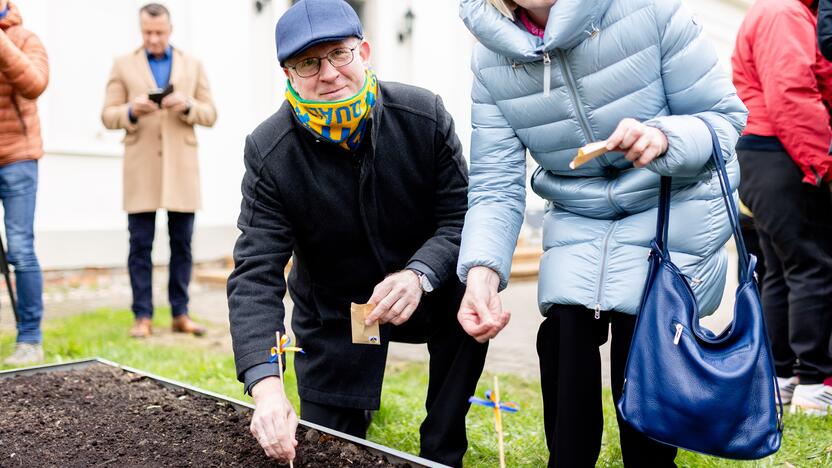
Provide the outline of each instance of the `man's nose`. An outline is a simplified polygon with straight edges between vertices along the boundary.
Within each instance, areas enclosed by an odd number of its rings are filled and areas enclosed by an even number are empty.
[[[327,60],[329,59],[322,59],[319,73],[320,79],[327,81],[331,81],[336,79],[340,75],[340,71]]]

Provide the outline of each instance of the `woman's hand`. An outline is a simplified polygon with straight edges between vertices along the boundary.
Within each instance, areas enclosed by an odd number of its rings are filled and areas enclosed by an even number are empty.
[[[656,158],[664,154],[668,148],[668,141],[666,135],[657,128],[645,125],[632,118],[625,118],[619,124],[616,130],[607,140],[607,150],[625,152],[625,158],[633,163],[635,168],[643,168]]]
[[[483,343],[495,337],[507,324],[510,318],[510,312],[503,309],[498,295],[499,277],[495,271],[482,265],[470,269],[467,278],[467,287],[458,314],[458,320],[465,331],[479,342]]]

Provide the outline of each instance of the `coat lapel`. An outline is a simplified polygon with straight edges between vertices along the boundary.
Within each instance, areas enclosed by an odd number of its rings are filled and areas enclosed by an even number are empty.
[[[134,58],[133,62],[137,71],[142,77],[142,79],[150,90],[157,88],[155,81],[150,68],[144,48],[140,47],[134,54]]]
[[[176,90],[184,92],[182,80],[182,75],[185,70],[184,55],[174,47],[172,50],[172,61],[171,72],[169,80],[169,84],[173,84],[175,92]]]

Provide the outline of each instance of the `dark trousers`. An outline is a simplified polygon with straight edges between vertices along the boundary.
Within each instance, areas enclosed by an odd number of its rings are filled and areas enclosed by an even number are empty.
[[[740,214],[740,225],[742,234],[748,253],[755,256],[757,260],[757,264],[755,270],[758,280],[758,289],[761,295],[763,291],[763,285],[762,281],[765,276],[765,256],[761,249],[759,235],[755,226],[753,218],[744,214]],[[738,281],[742,276],[743,272],[739,271],[739,262],[738,264]]]
[[[128,214],[128,226],[130,241],[130,249],[128,259],[128,267],[133,297],[132,310],[137,318],[149,318],[153,316],[152,273],[153,268],[151,254],[155,231],[156,212]],[[168,230],[170,242],[170,254],[168,292],[169,300],[174,318],[188,313],[188,287],[191,278],[192,264],[191,243],[194,221],[194,213],[167,212]]]
[[[614,312],[602,312],[600,319],[594,319],[594,311],[578,306],[556,305],[551,307],[538,332],[537,349],[540,361],[546,440],[550,454],[548,467],[594,467],[600,452],[603,428],[601,362],[599,347],[606,342],[611,328],[611,381],[614,400],[618,401],[622,394],[625,366],[635,325],[635,316]],[[628,467],[664,467],[675,466],[676,448],[656,442],[643,435],[624,422],[617,412],[621,448],[624,464]]]
[[[781,377],[799,376],[802,385],[820,383],[832,374],[832,234],[832,202],[828,186],[817,187],[801,182],[803,174],[787,153],[774,151],[739,151],[742,183],[739,188],[741,196],[753,213],[766,263],[766,273],[763,279],[762,303],[777,373]]]
[[[462,466],[462,460],[468,444],[465,421],[470,405],[468,398],[474,394],[483,368],[487,351],[487,344],[480,344],[466,334],[452,315],[451,320],[442,325],[432,327],[433,331],[425,340],[421,324],[409,322],[394,329],[392,341],[410,342],[427,342],[430,357],[428,389],[425,404],[427,414],[420,427],[420,457],[452,466]],[[301,400],[300,411],[304,420],[365,439],[370,420],[366,410],[325,405]]]

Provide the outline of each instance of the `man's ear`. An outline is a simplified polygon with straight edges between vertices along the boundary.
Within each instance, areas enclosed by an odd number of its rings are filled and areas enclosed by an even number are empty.
[[[290,72],[289,69],[284,67],[282,69],[287,78],[290,82],[293,86],[294,84],[294,82],[293,77]]]
[[[370,43],[366,41],[362,41],[362,43],[359,48],[359,54],[361,58],[363,64],[368,67],[370,63],[371,51],[371,47]]]

